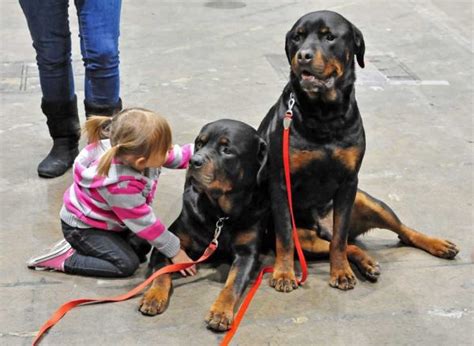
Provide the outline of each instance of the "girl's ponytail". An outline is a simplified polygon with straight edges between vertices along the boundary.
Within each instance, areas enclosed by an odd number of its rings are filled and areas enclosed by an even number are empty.
[[[117,145],[112,147],[105,152],[100,159],[98,166],[97,171],[100,176],[107,176],[109,172],[113,159],[115,158],[117,154],[119,149],[119,145]]]
[[[109,138],[110,140],[111,148],[101,155],[97,169],[98,175],[107,176],[114,159],[129,156],[133,158],[138,158],[142,157],[147,160],[153,156],[158,155],[164,158],[171,145],[172,140],[171,131],[166,119],[157,114],[142,108],[131,108],[125,109],[118,113],[112,118],[100,116],[92,116],[87,121],[84,128],[90,143],[96,143],[102,139]],[[126,161],[124,164],[129,165]]]
[[[86,134],[89,143],[94,143],[98,142],[102,139],[109,137],[109,128],[112,121],[112,117],[104,116],[92,116],[88,118],[84,126],[84,131]]]

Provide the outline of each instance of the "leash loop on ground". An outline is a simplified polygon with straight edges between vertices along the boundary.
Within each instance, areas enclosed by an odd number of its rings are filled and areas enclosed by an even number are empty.
[[[62,317],[74,308],[80,305],[90,305],[99,303],[118,302],[127,300],[137,295],[150,284],[155,279],[159,276],[164,274],[178,272],[194,265],[205,261],[214,253],[218,245],[217,239],[221,232],[223,225],[223,221],[228,218],[220,218],[216,224],[216,231],[213,239],[205,250],[201,257],[195,261],[168,265],[158,270],[143,282],[128,292],[127,293],[112,297],[98,298],[85,298],[73,300],[63,304],[56,310],[48,321],[42,325],[35,338],[33,341],[33,346],[38,344],[45,333],[62,319]]]

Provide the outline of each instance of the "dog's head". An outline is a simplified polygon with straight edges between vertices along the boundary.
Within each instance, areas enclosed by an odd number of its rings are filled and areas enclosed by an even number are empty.
[[[355,55],[359,66],[364,67],[365,44],[361,31],[342,16],[334,12],[328,11],[317,11],[305,15],[298,20],[287,34],[285,48],[287,57],[291,67],[291,79],[310,99],[321,98],[326,101],[334,101],[337,96],[337,90],[353,84],[355,80],[354,57]]]
[[[235,213],[236,209],[240,209],[252,194],[254,188],[264,179],[267,153],[267,146],[265,142],[252,127],[242,122],[224,119],[213,122],[204,126],[195,140],[195,151],[190,161],[187,177],[188,181],[198,193],[205,193],[211,201],[219,206],[227,214]]]

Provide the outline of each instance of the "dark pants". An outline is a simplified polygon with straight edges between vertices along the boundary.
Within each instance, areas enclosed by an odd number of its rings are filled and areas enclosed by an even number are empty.
[[[111,232],[93,228],[87,229],[82,229],[71,227],[62,221],[62,229],[65,238],[76,251],[73,255],[66,260],[64,267],[66,273],[89,276],[106,277],[125,277],[133,275],[140,263],[146,260],[146,254],[151,250],[151,245],[145,240],[139,238],[130,231],[118,232]]]
[[[121,0],[74,0],[78,16],[81,52],[85,68],[85,100],[90,103],[102,105],[115,105],[119,99],[119,28],[121,5]],[[40,82],[44,100],[50,102],[67,102],[72,100],[75,95],[73,73],[71,62],[71,41],[68,14],[69,0],[20,0],[20,4],[25,15],[36,52],[37,63],[39,70]]]

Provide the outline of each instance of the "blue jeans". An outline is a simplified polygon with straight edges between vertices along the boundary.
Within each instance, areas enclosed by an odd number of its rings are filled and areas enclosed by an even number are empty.
[[[101,277],[126,277],[134,274],[140,263],[146,262],[146,255],[151,250],[151,246],[146,240],[139,238],[130,231],[114,232],[91,228],[89,229],[79,229],[68,225],[62,221],[62,229],[65,238],[76,251],[73,255],[66,260],[64,267],[66,273],[79,275]]]
[[[74,0],[78,17],[81,52],[85,68],[85,102],[101,105],[115,105],[119,99],[119,55],[118,44],[121,4],[121,0]],[[68,10],[69,4],[68,0],[19,0],[20,4],[25,15],[36,52],[36,58],[39,71],[40,82],[44,100],[50,102],[67,102],[72,100],[75,95],[73,73],[71,62],[71,35],[69,27]]]

